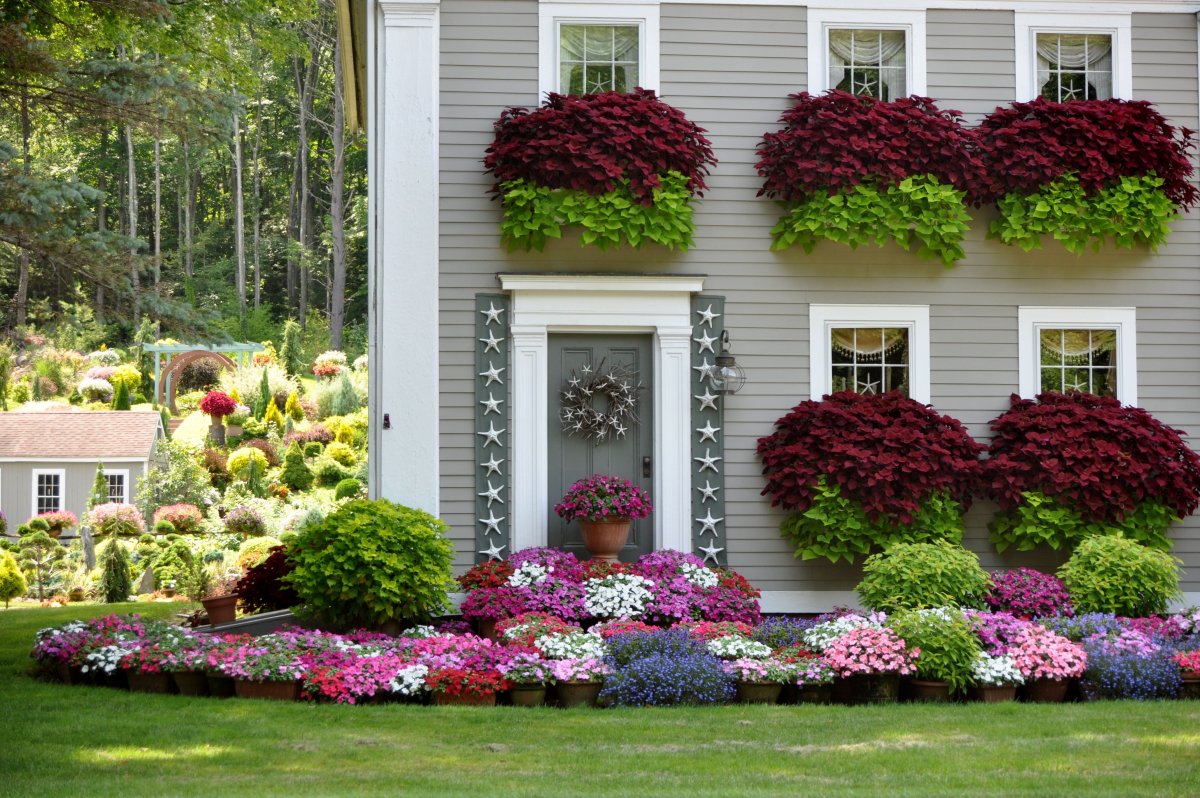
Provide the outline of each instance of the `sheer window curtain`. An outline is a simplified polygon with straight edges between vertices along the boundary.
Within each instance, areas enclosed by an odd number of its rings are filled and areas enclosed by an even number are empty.
[[[560,91],[571,94],[581,94],[608,90],[627,92],[639,85],[639,28],[635,25],[565,25],[560,25]]]
[[[1050,99],[1062,101],[1073,99],[1107,99],[1112,97],[1112,36],[1105,34],[1074,34],[1038,33],[1036,37],[1037,69],[1037,86],[1040,93]]]
[[[907,95],[906,48],[906,32],[902,30],[832,29],[828,31],[829,51],[829,88],[843,88],[856,94],[869,94],[885,100],[893,100]]]

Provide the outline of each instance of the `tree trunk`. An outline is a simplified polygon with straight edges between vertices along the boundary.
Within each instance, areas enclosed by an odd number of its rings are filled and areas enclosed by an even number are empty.
[[[254,309],[259,309],[261,302],[261,291],[262,287],[260,249],[261,213],[261,177],[259,159],[261,147],[263,122],[262,117],[262,96],[260,91],[257,99],[256,126],[252,163],[253,173],[253,255],[254,277]]]
[[[16,325],[24,325],[27,320],[27,314],[29,279],[29,265],[30,261],[28,250],[21,248],[17,256],[18,278],[17,293],[14,303],[14,316]],[[21,115],[23,172],[27,178],[31,173],[30,147],[31,127],[28,104],[28,89],[22,89],[21,100]]]
[[[106,206],[108,177],[107,173],[102,167],[99,171],[98,183],[97,188],[103,193],[96,203],[97,229],[102,237],[107,230]],[[105,301],[103,275],[97,275],[94,308],[95,318],[98,323],[103,324],[105,319],[104,305]],[[102,160],[108,149],[108,129],[102,129],[100,136],[100,151]]]
[[[160,240],[161,232],[161,146],[159,137],[156,131],[154,142],[154,243],[153,255],[154,283],[156,289],[161,281],[161,244]],[[159,56],[155,55],[156,68],[159,63]]]
[[[240,120],[235,112],[233,119],[234,127],[232,179],[235,218],[234,222],[237,271],[236,272],[236,287],[239,305],[239,319],[243,326],[243,335],[245,331],[247,296],[246,279],[247,275],[246,267],[244,227],[244,209],[242,189],[242,150]]]
[[[327,295],[331,350],[342,350],[345,303],[345,290],[346,276],[344,223],[345,219],[344,192],[345,166],[345,147],[344,136],[345,114],[343,91],[343,75],[339,36],[335,36],[333,60],[335,77],[333,104],[332,155],[330,178],[331,273]]]
[[[138,220],[137,188],[136,165],[131,126],[127,124],[124,129],[127,161],[127,212],[128,216],[127,233],[131,240],[135,240],[137,236]],[[133,298],[132,309],[135,329],[140,322],[140,277],[137,259],[137,243],[130,243],[130,273]],[[123,61],[127,55],[123,45],[118,52]]]

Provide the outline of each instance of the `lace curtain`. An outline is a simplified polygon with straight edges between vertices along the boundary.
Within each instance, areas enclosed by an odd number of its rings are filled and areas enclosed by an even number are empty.
[[[1116,351],[1116,331],[1111,329],[1044,329],[1039,332],[1042,352],[1042,364],[1046,365],[1063,363],[1071,365],[1092,365],[1098,360],[1106,360],[1111,363],[1111,355]]]
[[[828,31],[830,86],[857,94],[874,96],[884,100],[893,100],[907,95],[905,54],[906,34],[901,30],[836,29]]]
[[[560,30],[560,90],[571,95],[611,90],[622,92],[630,91],[638,85],[639,29],[636,25],[561,25]]]
[[[908,328],[832,328],[830,332],[831,342],[835,362],[861,362],[873,361],[877,363],[885,359],[888,364],[907,363]]]
[[[1080,99],[1106,99],[1112,97],[1112,43],[1110,35],[1060,34],[1038,33],[1036,39],[1037,61],[1037,84],[1043,97],[1057,101]]]

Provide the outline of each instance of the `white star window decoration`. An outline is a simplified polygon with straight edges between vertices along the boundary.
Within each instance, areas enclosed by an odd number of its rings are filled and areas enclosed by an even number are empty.
[[[716,313],[712,310],[712,303],[704,310],[699,310],[695,312],[701,316],[700,325],[707,325],[711,330],[712,326],[712,322],[722,314]]]
[[[712,394],[706,389],[704,394],[700,395],[694,395],[694,398],[700,402],[700,410],[709,409],[716,410],[715,401],[718,397]]]
[[[705,456],[692,458],[697,462],[701,464],[699,470],[701,473],[710,468],[713,472],[719,473],[716,463],[724,458],[717,456],[712,456],[710,450],[706,448]]]
[[[477,432],[477,434],[485,437],[485,441],[482,446],[485,448],[494,443],[500,445],[499,436],[505,431],[505,427],[498,430],[494,428],[494,422],[489,422],[489,430]]]
[[[715,434],[721,430],[721,428],[713,427],[710,421],[706,421],[705,427],[700,428],[696,428],[696,432],[699,433],[699,442],[711,441],[715,443],[716,439]]]
[[[705,563],[710,559],[715,563],[719,563],[718,555],[725,549],[722,547],[715,547],[715,541],[708,547],[700,547],[699,550],[705,553],[703,560]]]
[[[698,353],[703,353],[706,351],[715,355],[714,343],[719,339],[713,336],[709,336],[706,332],[702,332],[701,337],[691,339],[699,345]]]
[[[480,550],[477,552],[488,556],[489,560],[493,560],[502,559],[502,552],[508,546],[504,545],[498,545],[495,543],[489,541],[489,547],[484,550]]]
[[[480,310],[479,312],[486,316],[485,326],[489,326],[493,323],[500,323],[499,316],[505,312],[505,308],[496,308],[493,302],[489,302],[489,310]]]
[[[500,523],[504,521],[506,517],[495,517],[493,512],[489,509],[489,517],[486,519],[480,518],[478,522],[485,524],[486,528],[484,533],[485,535],[496,534],[501,534]]]
[[[497,382],[503,385],[503,381],[500,375],[505,369],[505,367],[498,368],[489,360],[489,366],[488,370],[479,373],[479,377],[486,377],[487,381],[484,387],[490,386],[493,382]]]

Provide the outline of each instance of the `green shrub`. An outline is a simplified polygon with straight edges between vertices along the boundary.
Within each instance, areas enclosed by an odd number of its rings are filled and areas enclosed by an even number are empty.
[[[352,467],[357,463],[357,458],[353,449],[345,443],[334,441],[325,448],[325,455],[342,465],[348,468]]]
[[[322,487],[334,487],[340,482],[346,479],[353,478],[353,472],[343,466],[331,458],[321,457],[314,465],[313,469],[316,476],[317,484]]]
[[[0,597],[7,608],[11,599],[24,595],[28,589],[27,583],[13,554],[6,550],[0,550]]]
[[[168,546],[165,551],[154,558],[152,566],[156,584],[160,588],[173,581],[177,586],[185,582],[190,575],[195,558],[189,547],[185,543],[177,542]]]
[[[304,454],[301,450],[298,443],[293,442],[288,448],[285,454],[283,469],[278,480],[291,490],[298,491],[306,490],[312,485],[314,478],[312,471],[305,462]]]
[[[1147,500],[1135,506],[1132,511],[1119,520],[1086,521],[1079,512],[1061,500],[1036,491],[1023,491],[1021,495],[1021,503],[1006,512],[998,513],[989,525],[991,541],[1001,553],[1011,546],[1021,551],[1033,550],[1043,543],[1055,549],[1071,548],[1085,538],[1099,534],[1118,534],[1157,549],[1169,550],[1171,543],[1165,532],[1173,521],[1179,520],[1171,508],[1161,503]]]
[[[237,565],[243,572],[255,566],[265,559],[271,549],[281,544],[275,537],[261,536],[248,539],[239,546],[237,558]]]
[[[115,389],[112,405],[112,410],[125,411],[131,410],[131,399],[129,389],[125,382],[118,382]]]
[[[952,606],[982,608],[991,582],[989,575],[980,565],[977,556],[961,546],[944,541],[925,543],[905,543],[893,545],[882,553],[869,556],[863,566],[864,577],[856,589],[866,608],[891,612],[897,610]]]
[[[978,636],[962,611],[956,608],[938,608],[900,612],[889,620],[889,626],[903,639],[909,648],[917,647],[921,650],[916,662],[918,678],[943,681],[950,684],[952,692],[962,692],[972,681],[973,667],[982,650]]]
[[[67,550],[56,540],[52,538],[43,530],[33,529],[21,536],[18,542],[20,553],[20,563],[29,575],[32,586],[36,588],[39,600],[45,598],[47,592],[53,588],[60,571],[61,562]],[[29,523],[30,528],[43,519],[35,519]]]
[[[162,519],[154,523],[153,528],[154,534],[162,536],[173,534],[175,533],[175,526],[169,521],[165,519]]]
[[[1057,572],[1066,586],[1077,613],[1112,613],[1123,616],[1138,617],[1165,612],[1170,601],[1179,595],[1179,560],[1165,552],[1151,549],[1117,535],[1096,535],[1081,542],[1071,557]]]
[[[319,441],[307,441],[303,447],[303,453],[305,457],[319,457],[323,451],[324,445]]]
[[[337,483],[335,490],[335,498],[339,500],[345,498],[353,498],[359,495],[362,491],[363,487],[361,482],[355,478],[344,479]]]
[[[291,543],[288,556],[294,567],[289,580],[302,600],[315,615],[345,626],[376,626],[393,621],[408,623],[424,620],[447,607],[447,591],[455,585],[451,577],[452,546],[445,535],[447,528],[443,522],[430,514],[382,500],[351,500],[320,522],[308,524]]]
[[[118,539],[112,538],[105,545],[101,557],[102,574],[99,592],[105,603],[115,603],[128,601],[133,589],[129,560],[124,544]]]

